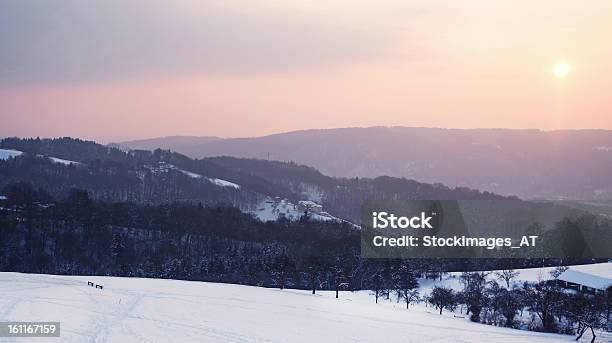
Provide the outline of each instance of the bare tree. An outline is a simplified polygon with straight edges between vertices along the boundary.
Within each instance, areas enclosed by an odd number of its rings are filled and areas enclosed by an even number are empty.
[[[516,271],[512,269],[505,269],[507,270],[502,270],[495,272],[495,276],[500,280],[506,281],[505,282],[508,289],[510,288],[510,281],[511,281],[520,275],[520,272]]]
[[[559,266],[554,269],[555,270],[550,271],[550,275],[555,279],[556,279],[563,273],[570,268],[566,267],[567,266]]]
[[[402,265],[399,269],[394,278],[396,291],[398,292],[398,299],[403,298],[406,302],[406,308],[409,309],[409,304],[415,302],[419,300],[418,281],[412,272],[407,265]]]
[[[577,336],[576,341],[580,340],[585,332],[590,329],[592,336],[591,343],[595,342],[595,329],[605,327],[607,321],[606,314],[606,302],[604,296],[600,295],[586,295],[582,293],[577,293],[569,297],[564,313],[569,320],[578,324],[576,332]]]
[[[402,298],[405,300],[406,304],[406,308],[408,309],[410,304],[417,303],[419,303],[421,300],[420,294],[418,289],[412,289],[404,292],[403,291]]]
[[[383,278],[381,274],[377,272],[373,277],[372,288],[370,289],[374,292],[375,296],[375,302],[378,303],[378,299],[384,294],[384,283]]]
[[[556,328],[555,316],[557,316],[561,311],[565,295],[556,282],[548,280],[549,281],[540,281],[533,284],[525,283],[525,294],[528,306],[531,311],[537,314],[541,321],[545,332],[555,332]]]
[[[428,301],[438,309],[441,316],[442,310],[446,309],[450,311],[454,311],[457,305],[457,301],[453,289],[441,287],[435,286],[428,300]]]
[[[487,282],[487,277],[488,273],[480,272],[466,272],[461,275],[462,281],[464,285],[463,296],[467,306],[466,314],[470,314],[470,320],[476,322],[480,322],[480,314],[485,301],[485,290]]]

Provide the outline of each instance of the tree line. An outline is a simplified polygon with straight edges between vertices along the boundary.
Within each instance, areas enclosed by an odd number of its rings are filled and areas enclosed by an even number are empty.
[[[510,282],[520,274],[513,270],[498,271],[493,275],[489,272],[463,272],[460,277],[463,289],[459,291],[436,285],[429,294],[424,295],[416,300],[426,302],[442,314],[444,310],[468,316],[471,321],[492,325],[555,333],[572,334],[576,335],[576,340],[580,339],[586,331],[590,330],[593,343],[596,337],[595,330],[612,330],[611,312],[612,308],[612,289],[603,292],[589,293],[568,291],[562,288],[556,279],[563,270],[558,268],[551,272],[552,279],[533,282]],[[525,311],[528,315],[524,318]]]
[[[281,220],[262,222],[234,207],[226,206],[205,206],[200,203],[180,202],[157,205],[145,205],[129,202],[109,202],[92,199],[87,191],[72,189],[66,197],[58,198],[27,183],[13,183],[0,191],[9,199],[0,204],[0,269],[4,270],[66,274],[91,274],[173,278],[230,282],[269,286],[321,289],[369,289],[371,283],[379,282],[379,269],[396,269],[395,263],[379,260],[364,260],[360,258],[360,231],[353,226],[342,222],[312,220],[306,214],[298,221]],[[516,267],[541,266],[543,261],[517,260],[432,260],[406,260],[414,271],[433,273],[452,270],[494,269],[509,263]]]
[[[0,270],[37,273],[147,277],[235,283],[271,287],[334,291],[338,298],[342,290],[372,290],[376,302],[385,299],[404,302],[407,308],[418,302],[426,302],[438,310],[463,311],[474,321],[513,327],[519,326],[514,316],[526,309],[537,316],[541,325],[530,328],[546,331],[583,333],[587,330],[601,327],[601,315],[604,308],[609,319],[609,296],[604,303],[601,297],[568,297],[554,282],[528,283],[517,286],[511,281],[517,276],[511,269],[559,264],[558,260],[500,259],[409,259],[401,260],[360,258],[360,231],[353,226],[340,222],[311,220],[307,213],[298,221],[284,220],[262,222],[232,206],[205,206],[200,203],[180,202],[158,205],[148,205],[126,202],[108,202],[92,199],[87,191],[72,189],[65,197],[55,198],[44,189],[25,183],[14,183],[0,191],[8,198],[0,202]],[[420,294],[417,279],[422,277],[440,280],[447,271],[466,271],[461,278],[464,288],[461,292],[436,286],[430,294]],[[472,272],[476,270],[503,270],[498,274],[503,287],[489,281],[485,272]]]

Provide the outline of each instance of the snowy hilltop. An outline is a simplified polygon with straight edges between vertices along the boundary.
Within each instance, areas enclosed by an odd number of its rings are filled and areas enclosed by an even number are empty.
[[[350,342],[423,342],[432,341],[455,342],[471,342],[477,337],[480,342],[573,342],[572,336],[531,332],[472,323],[466,319],[447,315],[440,316],[432,309],[420,305],[407,311],[403,305],[388,301],[375,304],[369,292],[342,292],[339,299],[334,298],[333,292],[319,292],[313,296],[306,291],[273,289],[236,285],[172,280],[81,276],[61,276],[9,273],[0,273],[0,284],[3,294],[0,300],[0,321],[60,321],[62,342]],[[88,280],[103,285],[103,290],[87,286]]]

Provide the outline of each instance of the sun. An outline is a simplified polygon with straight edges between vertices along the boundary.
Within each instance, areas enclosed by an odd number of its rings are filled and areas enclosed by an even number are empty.
[[[560,79],[564,78],[569,74],[570,70],[570,66],[567,62],[563,61],[559,61],[554,65],[553,69],[553,73],[555,77]]]

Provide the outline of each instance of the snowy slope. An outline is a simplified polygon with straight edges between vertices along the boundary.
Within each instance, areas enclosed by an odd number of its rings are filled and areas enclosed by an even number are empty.
[[[82,164],[79,162],[68,160],[52,157],[48,157],[49,159],[55,163],[58,163],[66,165],[70,165],[74,164],[77,165]]]
[[[18,156],[22,154],[22,152],[20,151],[9,149],[0,149],[0,160],[5,160]]]
[[[21,151],[9,149],[0,149],[0,160],[5,160],[19,156],[23,154],[23,152]],[[53,157],[49,157],[41,155],[37,156],[42,158],[46,157],[50,159],[52,162],[67,165],[76,164],[80,164],[79,162],[62,159]]]
[[[304,213],[298,210],[295,204],[292,203],[285,199],[277,199],[267,198],[258,205],[252,212],[259,220],[264,221],[272,221],[276,220],[281,217],[284,217],[290,220],[298,220]]]
[[[574,337],[516,330],[471,323],[465,319],[439,315],[417,307],[407,311],[403,305],[388,301],[376,304],[367,292],[342,292],[339,299],[335,299],[332,292],[319,292],[314,296],[305,291],[269,289],[246,286],[170,280],[107,277],[63,276],[10,273],[0,273],[0,321],[60,321],[62,341],[73,342],[318,342],[572,342]],[[104,290],[98,290],[86,285],[88,280],[104,285]],[[57,341],[52,339],[36,339],[36,342]]]
[[[206,179],[215,184],[222,187],[231,187],[236,189],[240,189],[240,185],[221,179],[215,178],[206,178]]]
[[[299,220],[304,215],[304,211],[299,209],[297,205],[286,199],[275,199],[268,197],[257,205],[255,209],[249,212],[253,214],[261,221],[273,221],[283,217],[292,221]],[[326,212],[318,212],[320,213],[310,212],[310,219],[321,221],[330,221],[347,222],[344,220],[333,216]]]
[[[192,178],[199,179],[204,179],[218,186],[223,187],[229,187],[237,189],[240,189],[240,185],[222,179],[205,177],[199,174],[188,171],[177,167],[171,164],[164,162],[160,162],[154,166],[144,166],[155,173],[163,173],[167,172],[171,170],[175,170],[184,174]]]

